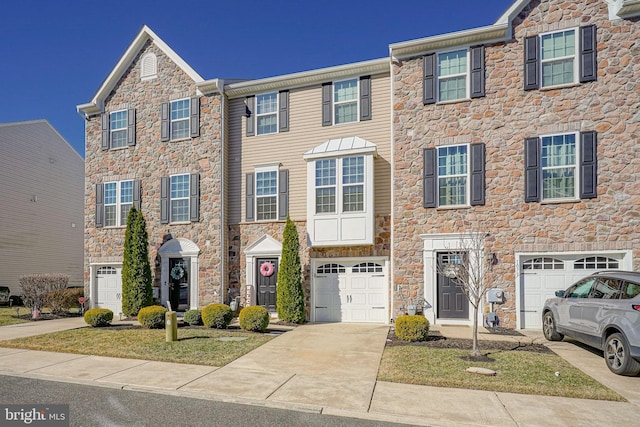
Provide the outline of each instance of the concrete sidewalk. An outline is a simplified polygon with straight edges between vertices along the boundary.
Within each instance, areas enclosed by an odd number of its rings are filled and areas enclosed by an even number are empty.
[[[388,327],[380,325],[348,324],[310,324],[293,329],[222,368],[169,363],[0,348],[0,374],[52,380],[272,407],[417,425],[446,426],[591,426],[602,425],[635,426],[637,414],[640,409],[639,378],[608,377],[604,361],[596,355],[569,342],[553,343],[552,349],[593,376],[629,399],[629,403],[611,402],[399,384],[376,381],[377,371],[385,344]],[[529,333],[524,337],[489,334],[483,330],[480,334],[481,340],[498,339],[533,342],[543,342],[540,333]],[[433,327],[448,337],[470,338],[471,329],[467,327]],[[83,325],[58,321],[35,322],[41,324],[59,322],[46,328],[71,328]],[[0,341],[9,334],[4,326],[0,330]]]

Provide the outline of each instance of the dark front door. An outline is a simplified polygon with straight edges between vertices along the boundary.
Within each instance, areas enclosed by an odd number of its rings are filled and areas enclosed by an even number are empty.
[[[183,258],[171,258],[169,261],[169,273],[170,285],[169,300],[171,304],[171,309],[175,311],[185,311],[189,309],[189,262]]]
[[[438,253],[438,272],[437,277],[438,299],[438,318],[459,319],[469,319],[469,302],[465,295],[461,286],[458,282],[455,277],[449,277],[453,274],[445,274],[445,271],[455,271],[454,268],[447,270],[448,265],[454,266],[466,261],[462,253]]]
[[[257,258],[256,270],[257,305],[263,306],[271,312],[276,312],[276,287],[278,267],[278,258]]]

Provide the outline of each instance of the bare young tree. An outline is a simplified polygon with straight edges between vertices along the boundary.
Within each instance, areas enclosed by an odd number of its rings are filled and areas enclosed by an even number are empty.
[[[450,257],[450,262],[446,264],[437,264],[437,271],[446,277],[454,279],[459,286],[473,308],[473,340],[471,357],[482,357],[478,344],[478,315],[484,297],[488,288],[486,279],[494,262],[493,258],[484,253],[484,243],[489,234],[479,233],[467,233],[460,236],[457,246],[450,249],[450,254],[455,256]]]

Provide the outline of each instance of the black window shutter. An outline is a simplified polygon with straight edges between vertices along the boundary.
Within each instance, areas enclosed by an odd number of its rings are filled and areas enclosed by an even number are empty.
[[[432,54],[425,55],[423,59],[423,105],[432,104],[436,103],[437,82],[436,69],[436,57],[435,53],[430,53]]]
[[[590,26],[580,27],[580,82],[597,81],[597,49],[596,28],[595,24]]]
[[[161,177],[161,190],[160,197],[161,195],[160,218],[160,224],[169,224],[169,206],[170,202],[169,198],[170,182],[170,177]]]
[[[289,90],[279,91],[279,132],[285,132],[289,131]]]
[[[580,163],[580,198],[582,199],[597,198],[597,134],[594,130],[590,132],[581,132]]]
[[[322,83],[322,126],[330,126],[333,124],[332,109],[332,89],[333,87],[332,82]]]
[[[470,204],[473,206],[485,204],[485,170],[486,158],[485,143],[476,143],[470,145],[471,153],[470,152],[471,174],[470,192],[471,196]]]
[[[360,121],[372,120],[371,101],[371,76],[364,76],[360,78]]]
[[[141,181],[139,180],[134,180],[133,183],[133,206],[138,210],[140,210],[141,206]]]
[[[255,119],[253,113],[255,109],[255,96],[249,96],[251,97],[246,97],[245,102],[246,131],[246,136],[255,136]]]
[[[98,228],[104,227],[104,189],[103,184],[96,184],[95,188],[96,190],[96,201],[95,208],[96,206],[95,219],[95,226]]]
[[[539,44],[538,35],[525,38],[524,43],[524,90],[530,90],[539,88],[540,84],[540,65]]]
[[[289,196],[288,194],[289,170],[279,170],[279,182],[278,187],[279,191],[278,198],[278,220],[286,220],[288,213]]]
[[[108,150],[110,147],[110,117],[109,113],[101,113],[101,127],[102,131],[101,150]]]
[[[255,221],[254,195],[254,185],[255,177],[254,173],[247,173],[246,176],[246,221]]]
[[[436,198],[437,194],[437,179],[436,148],[428,148],[423,150],[423,191],[424,195],[423,206],[426,208],[432,208],[437,207],[437,202]]]
[[[136,109],[128,109],[127,114],[127,146],[135,146],[136,142]]]
[[[485,97],[485,48],[483,44],[479,46],[470,47],[471,55],[471,89],[470,94],[471,98]]]
[[[161,141],[169,141],[170,137],[169,129],[170,125],[169,119],[170,113],[170,104],[167,102],[161,104]]]
[[[525,171],[525,202],[539,202],[541,199],[541,175],[540,152],[540,143],[539,138],[526,138],[524,143],[525,145],[524,155]]]
[[[190,200],[189,204],[190,208],[190,222],[198,222],[199,220],[200,191],[199,186],[199,182],[200,178],[199,174],[195,173],[190,175]]]
[[[190,137],[198,137],[200,133],[200,101],[198,97],[192,97],[190,100]]]

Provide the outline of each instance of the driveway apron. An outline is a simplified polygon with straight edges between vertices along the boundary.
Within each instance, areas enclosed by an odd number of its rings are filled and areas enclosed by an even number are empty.
[[[310,324],[297,327],[231,363],[181,388],[181,390],[204,393],[226,383],[224,393],[246,398],[260,398],[269,401],[325,406],[347,410],[368,411],[388,331],[388,325],[335,324]]]

